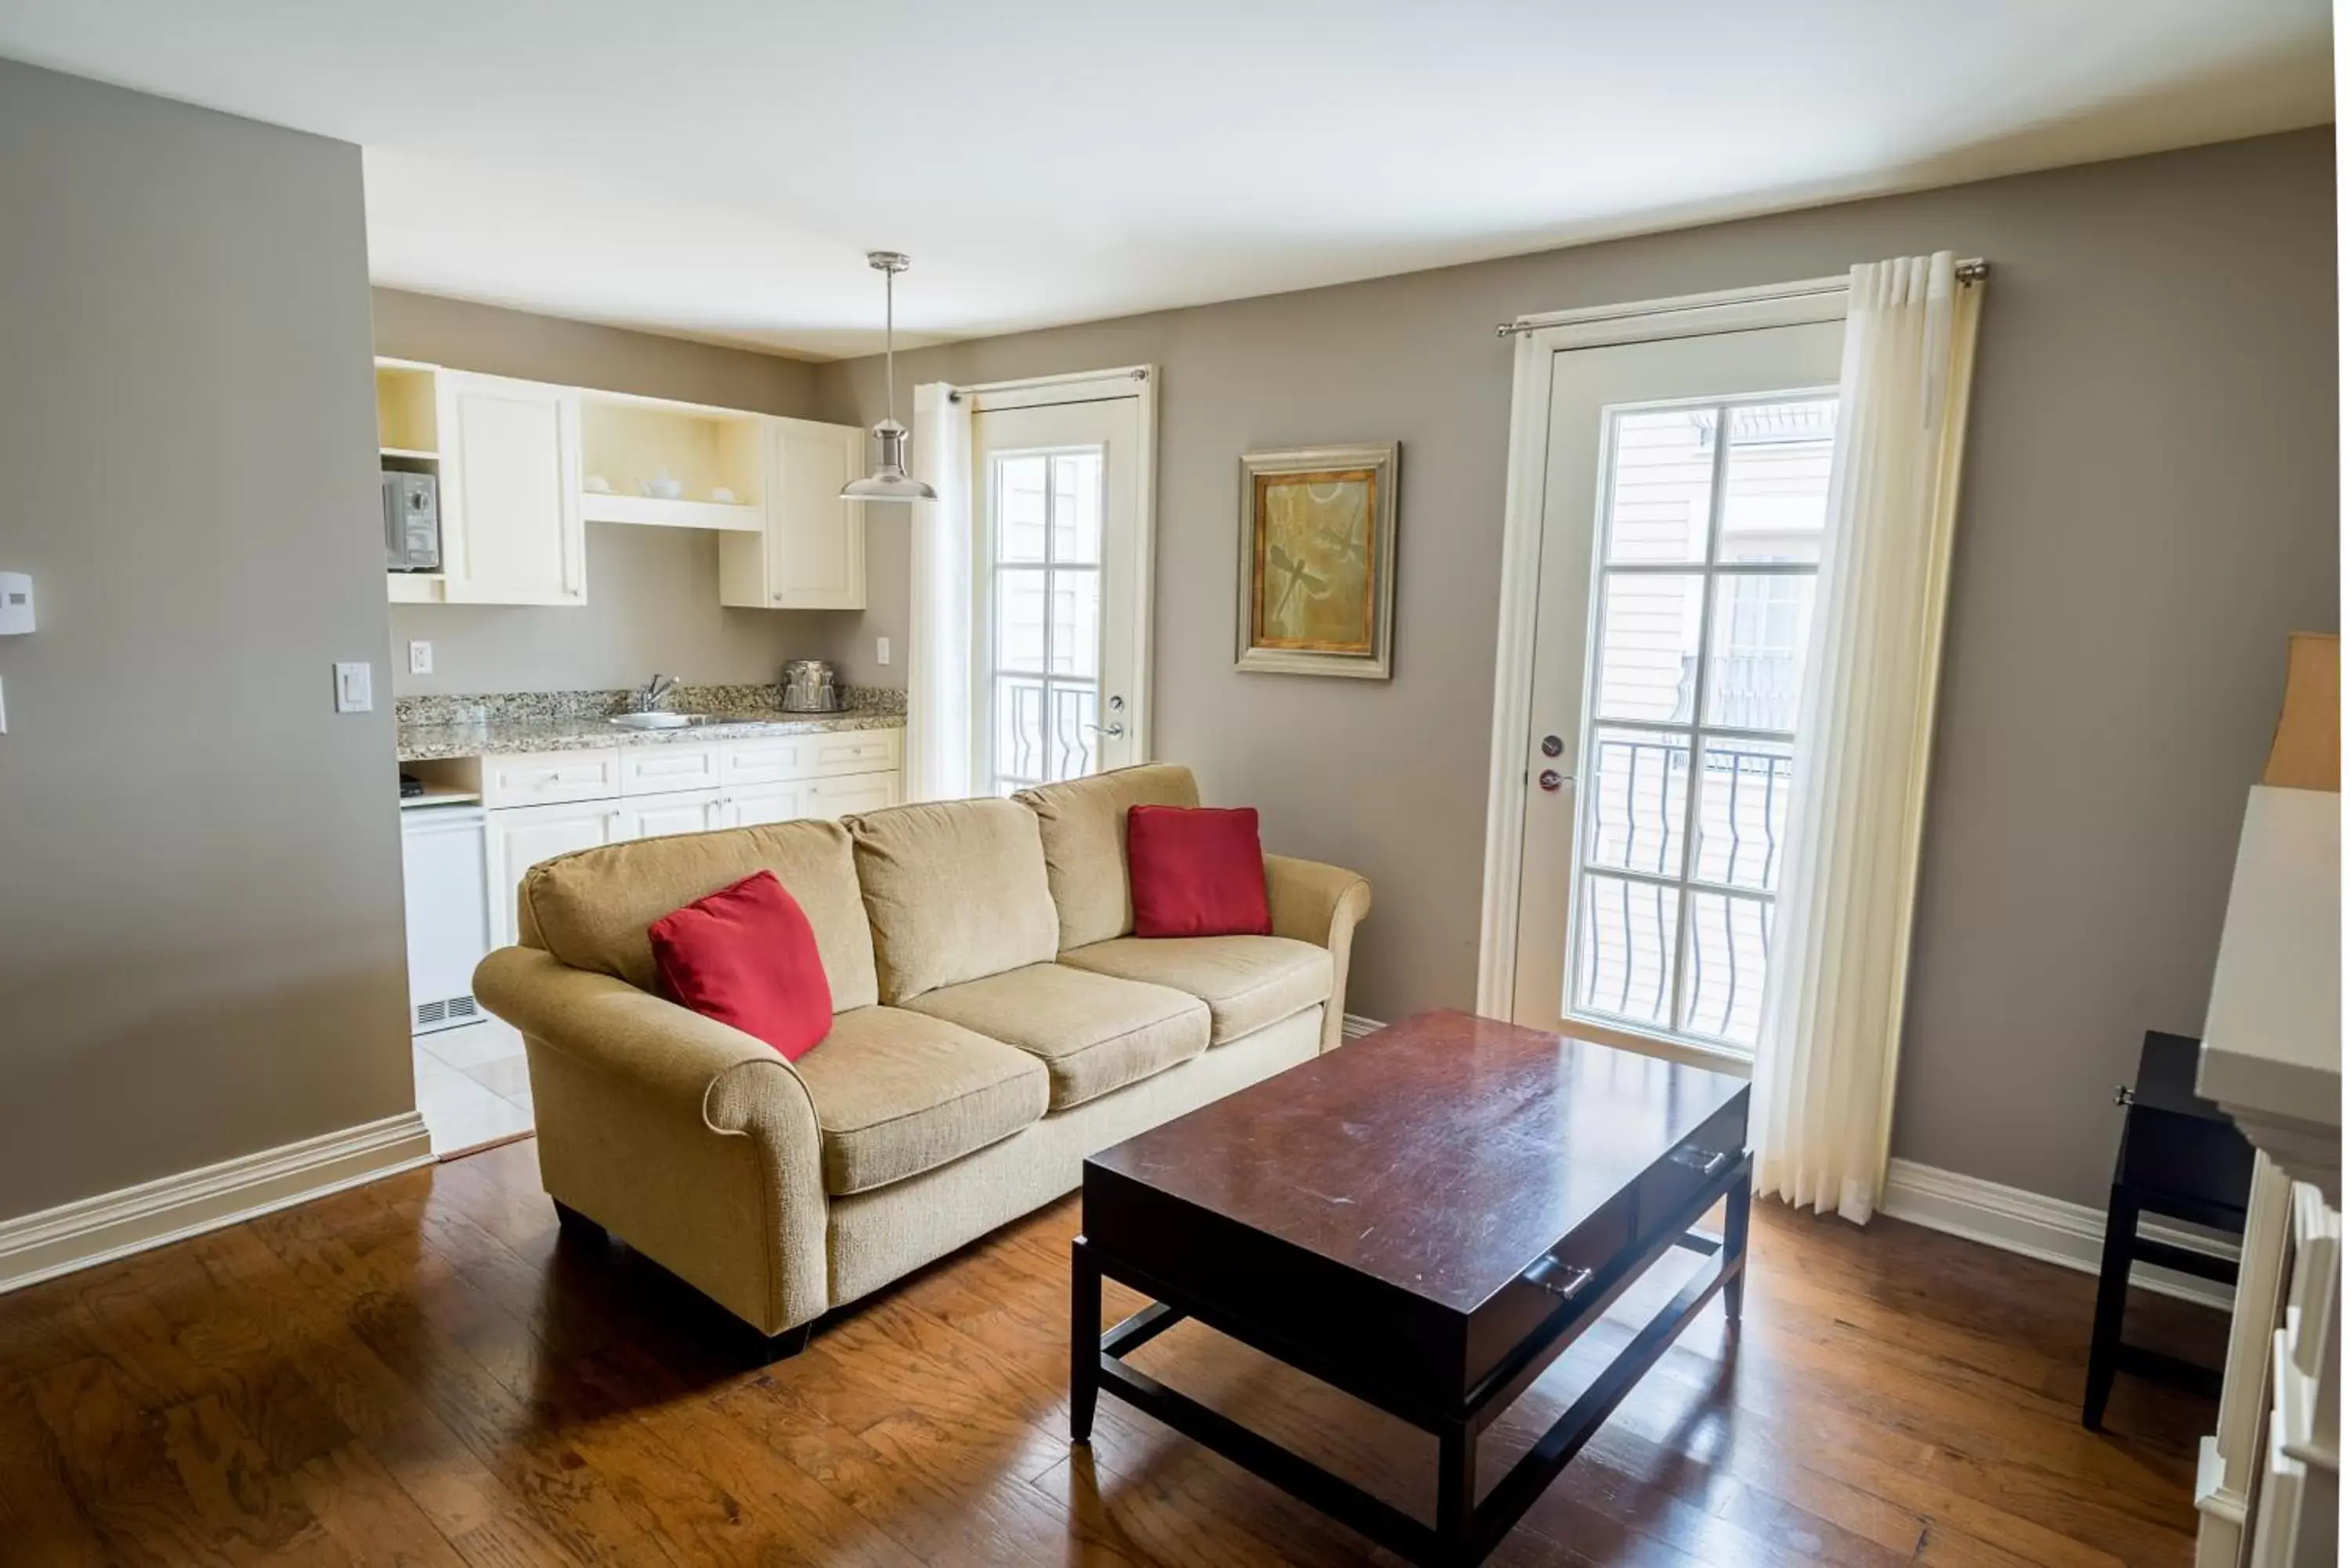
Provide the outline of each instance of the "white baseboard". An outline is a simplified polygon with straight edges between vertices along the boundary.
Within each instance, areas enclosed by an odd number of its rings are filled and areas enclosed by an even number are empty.
[[[1342,1015],[1342,1037],[1348,1040],[1357,1039],[1385,1026],[1381,1022],[1353,1013],[1347,1013]]]
[[[420,1116],[413,1111],[0,1222],[0,1293],[236,1222],[432,1161],[429,1134]]]
[[[2104,1210],[1897,1158],[1890,1161],[1881,1210],[1891,1217],[2085,1272],[2096,1273],[2101,1259],[2106,1217]],[[2227,1310],[2234,1299],[2230,1286],[2144,1263],[2133,1266],[2132,1283],[2147,1291]],[[2149,1218],[2140,1221],[2144,1237],[2233,1260],[2237,1251],[2203,1236]]]

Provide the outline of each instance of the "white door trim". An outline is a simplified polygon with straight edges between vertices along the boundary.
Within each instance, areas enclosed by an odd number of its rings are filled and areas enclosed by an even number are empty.
[[[1488,1017],[1509,1018],[1513,999],[1527,781],[1525,763],[1532,734],[1533,665],[1551,409],[1552,356],[1568,350],[1843,320],[1847,311],[1848,280],[1842,276],[1659,300],[1526,315],[1517,324],[1496,645],[1495,683],[1480,928],[1476,1012]]]
[[[1151,733],[1153,711],[1153,586],[1155,581],[1157,405],[1158,367],[1145,364],[1030,379],[956,387],[950,396],[969,400],[974,416],[990,411],[1130,399],[1137,400],[1136,542],[1132,597],[1126,608],[1135,628],[1135,650],[1129,687],[1133,694],[1125,722],[1132,737],[1132,756],[1138,763],[1154,760]],[[979,525],[980,500],[974,484],[972,498],[974,542],[983,531]],[[981,710],[974,700],[972,723],[978,726]],[[972,637],[983,635],[983,628],[974,623]],[[1107,617],[1112,607],[1105,601],[1102,613]]]

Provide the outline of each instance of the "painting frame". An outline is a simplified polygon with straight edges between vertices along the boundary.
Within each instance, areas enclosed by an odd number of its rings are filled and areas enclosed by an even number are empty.
[[[1245,453],[1240,460],[1239,540],[1235,668],[1243,671],[1388,680],[1391,678],[1399,442],[1387,441]],[[1367,549],[1359,590],[1347,584],[1336,585],[1349,605],[1359,596],[1359,634],[1332,639],[1268,634],[1264,618],[1274,533],[1284,526],[1271,493],[1308,479],[1369,485],[1359,524]],[[1328,589],[1323,577],[1306,579]]]

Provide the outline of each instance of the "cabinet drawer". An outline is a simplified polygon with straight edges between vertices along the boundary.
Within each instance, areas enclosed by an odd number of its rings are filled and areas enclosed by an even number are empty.
[[[821,737],[815,735],[795,735],[769,738],[726,740],[720,744],[720,773],[723,783],[730,786],[775,784],[799,780],[812,774],[814,744]]]
[[[494,754],[483,758],[483,804],[490,808],[564,803],[613,797],[620,794],[619,748],[532,753]]]
[[[720,782],[720,748],[714,744],[660,744],[621,750],[619,770],[620,793],[625,796],[715,788]]]
[[[900,767],[902,732],[895,730],[827,732],[806,738],[811,742],[808,773],[815,775],[869,773]]]

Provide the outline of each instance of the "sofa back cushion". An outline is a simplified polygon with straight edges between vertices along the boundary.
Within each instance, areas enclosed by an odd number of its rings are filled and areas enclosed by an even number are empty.
[[[1065,950],[1131,934],[1134,919],[1127,849],[1128,809],[1138,805],[1194,807],[1200,804],[1196,783],[1189,768],[1167,764],[1144,764],[1022,791],[1014,797],[1035,813],[1039,824],[1051,893],[1059,919],[1059,950]]]
[[[608,974],[652,992],[659,983],[649,929],[660,918],[764,869],[773,872],[807,916],[837,1011],[871,1005],[879,999],[875,956],[847,832],[830,822],[800,821],[710,833],[638,840],[577,852],[535,866],[523,878],[518,898],[522,940],[573,968]]]
[[[893,1006],[927,992],[1055,958],[1058,927],[1035,815],[1011,799],[981,799],[899,806],[846,820],[855,846],[856,870],[870,922],[881,1002]]]

